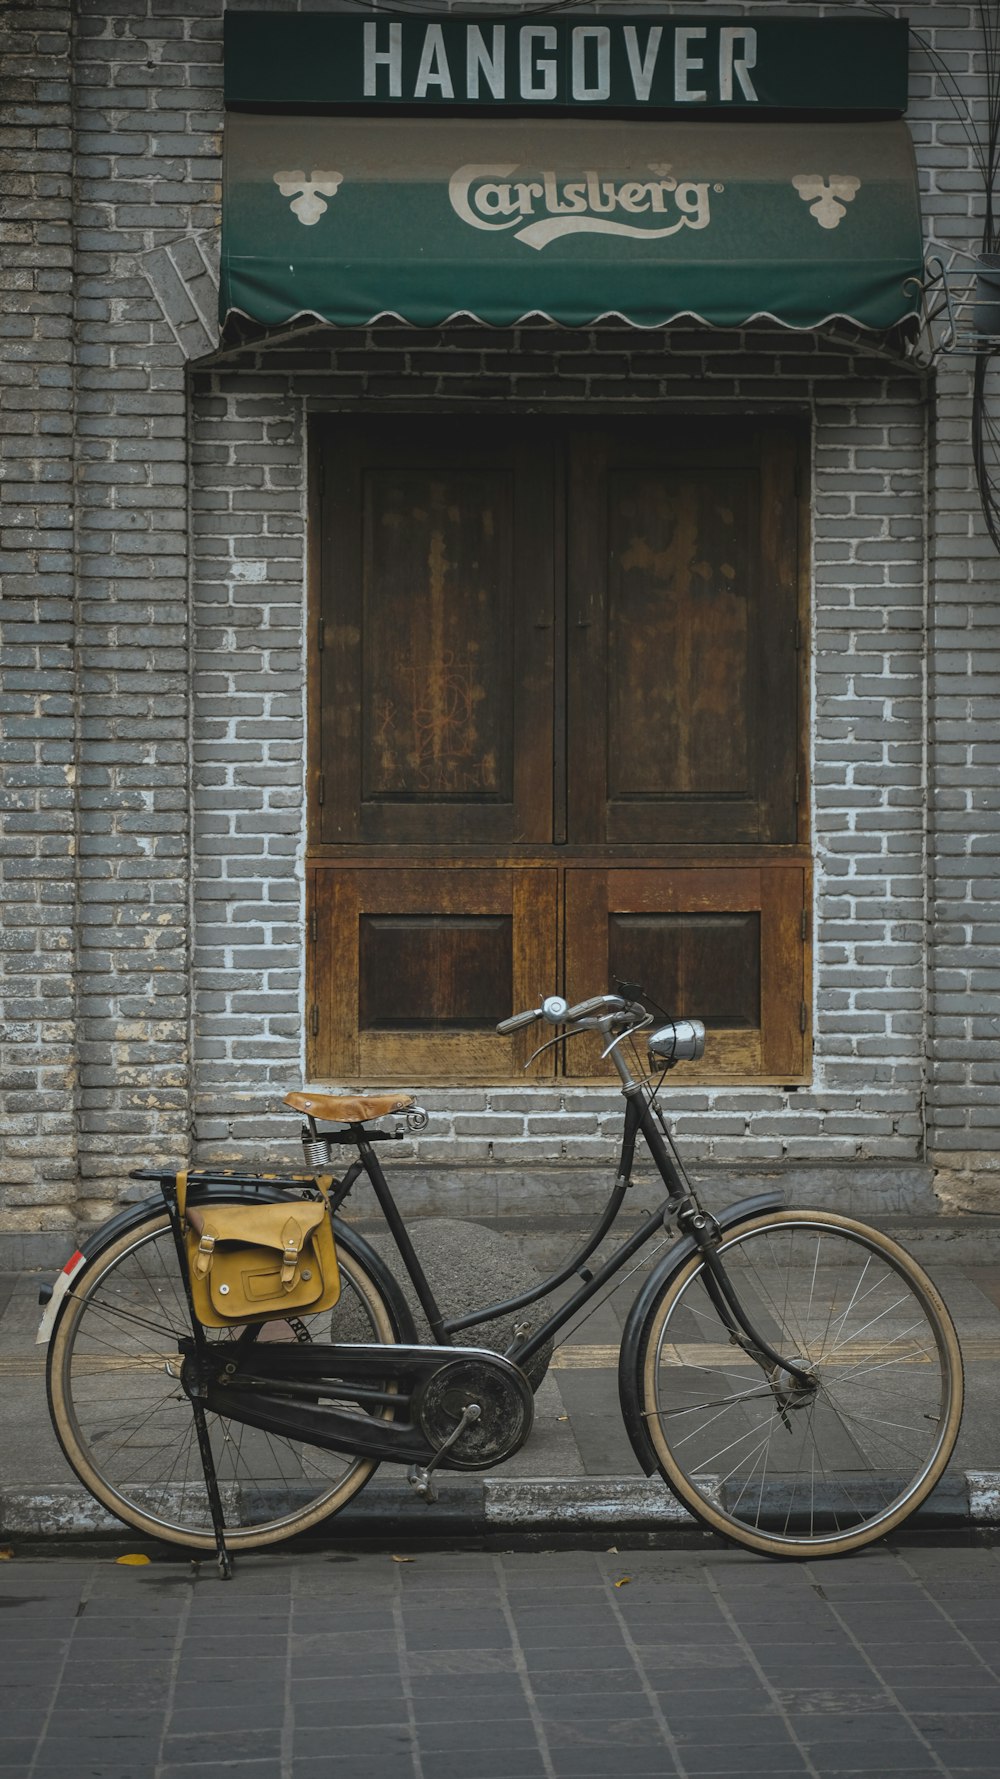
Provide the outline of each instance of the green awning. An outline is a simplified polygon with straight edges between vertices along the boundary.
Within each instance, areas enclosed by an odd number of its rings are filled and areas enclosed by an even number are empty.
[[[674,123],[512,119],[289,117],[231,113],[226,119],[221,308],[269,325],[308,315],[348,328],[391,316],[424,328],[465,316],[502,328],[535,316],[577,328],[610,316],[647,329],[686,316],[726,328],[763,316],[802,330],[838,317],[881,331],[917,314],[922,241],[913,147],[905,123]]]

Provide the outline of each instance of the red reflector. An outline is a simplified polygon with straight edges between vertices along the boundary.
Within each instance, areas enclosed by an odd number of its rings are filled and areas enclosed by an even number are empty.
[[[84,1257],[81,1251],[77,1250],[65,1264],[62,1270],[63,1273],[72,1273]]]

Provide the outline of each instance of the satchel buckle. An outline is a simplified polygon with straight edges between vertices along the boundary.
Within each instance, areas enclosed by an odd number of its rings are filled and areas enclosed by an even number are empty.
[[[197,1277],[205,1278],[211,1269],[214,1250],[216,1243],[216,1237],[206,1232],[201,1235],[194,1259],[194,1271]]]

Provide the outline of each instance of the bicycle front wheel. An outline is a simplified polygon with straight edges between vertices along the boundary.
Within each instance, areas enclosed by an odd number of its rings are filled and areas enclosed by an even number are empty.
[[[69,1463],[90,1492],[114,1514],[144,1534],[195,1549],[216,1548],[191,1407],[179,1380],[178,1340],[191,1331],[172,1233],[166,1213],[153,1211],[147,1220],[112,1243],[75,1279],[50,1344],[48,1366],[49,1403],[54,1428]],[[372,1460],[342,1456],[210,1414],[207,1418],[225,1518],[227,1546],[235,1550],[270,1544],[308,1529],[341,1508],[364,1486],[377,1466]],[[394,1343],[399,1339],[397,1320],[376,1279],[345,1231],[338,1230],[337,1244],[342,1294],[333,1309],[317,1316],[265,1323],[259,1338]],[[207,1338],[231,1343],[236,1331],[206,1330]]]
[[[680,1500],[702,1522],[741,1546],[780,1557],[830,1555],[855,1550],[899,1526],[929,1494],[945,1470],[958,1433],[963,1401],[962,1359],[954,1327],[942,1299],[924,1271],[892,1240],[846,1217],[810,1210],[776,1212],[755,1219],[724,1238],[717,1252],[749,1322],[777,1353],[808,1375],[804,1384],[732,1342],[706,1290],[704,1259],[696,1254],[669,1280],[647,1316],[638,1345],[641,1408],[661,1473]]]

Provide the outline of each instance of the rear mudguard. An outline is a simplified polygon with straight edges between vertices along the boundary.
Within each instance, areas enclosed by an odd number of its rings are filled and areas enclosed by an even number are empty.
[[[75,1277],[109,1245],[165,1207],[162,1195],[156,1194],[137,1203],[124,1206],[89,1236],[67,1262],[54,1284],[41,1286],[39,1301],[45,1306],[35,1344],[47,1344],[57,1324],[66,1296]],[[383,1295],[392,1315],[398,1340],[406,1344],[417,1344],[418,1337],[412,1314],[398,1283],[384,1261],[368,1242],[354,1230],[335,1217],[334,1230],[337,1243],[361,1262],[371,1274]],[[214,1183],[189,1185],[188,1203],[196,1205],[211,1202],[278,1202],[288,1194],[264,1181],[251,1187]]]
[[[657,1467],[653,1449],[642,1413],[639,1377],[639,1366],[643,1331],[648,1314],[667,1283],[697,1251],[697,1243],[689,1236],[683,1236],[675,1243],[653,1271],[635,1300],[626,1323],[621,1344],[619,1362],[619,1394],[624,1423],[635,1454],[645,1473],[652,1474]],[[770,1191],[737,1202],[714,1218],[720,1230],[724,1235],[761,1213],[784,1207],[784,1195],[779,1191]]]

